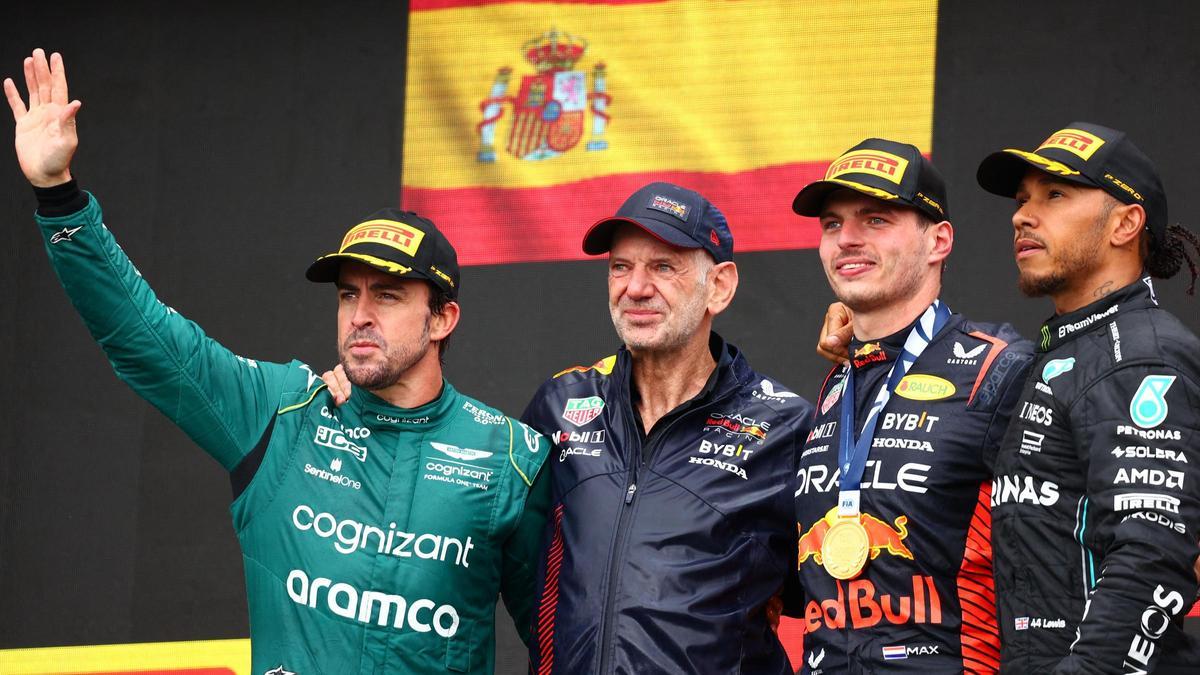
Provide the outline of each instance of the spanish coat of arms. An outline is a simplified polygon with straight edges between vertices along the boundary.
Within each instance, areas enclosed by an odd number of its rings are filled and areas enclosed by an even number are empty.
[[[592,71],[592,92],[587,91],[587,74],[573,68],[587,50],[588,44],[585,39],[553,29],[528,41],[521,48],[525,58],[535,69],[535,74],[523,76],[516,96],[508,93],[513,68],[505,66],[498,70],[488,98],[479,105],[484,119],[477,125],[480,135],[480,149],[476,159],[486,163],[495,162],[496,123],[503,117],[505,104],[512,104],[513,115],[505,150],[518,159],[541,160],[559,156],[575,147],[583,137],[590,103],[591,135],[586,146],[587,151],[605,150],[608,146],[604,134],[609,115],[607,111],[611,98],[606,92],[606,69],[602,62],[595,64]]]

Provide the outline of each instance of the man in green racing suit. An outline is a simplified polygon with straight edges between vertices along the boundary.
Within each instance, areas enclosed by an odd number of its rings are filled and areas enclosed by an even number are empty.
[[[157,298],[107,230],[97,200],[77,187],[68,170],[77,142],[74,119],[80,102],[69,101],[62,59],[37,50],[25,62],[28,109],[10,79],[3,86],[15,119],[17,157],[39,200],[37,217],[52,263],[66,291],[120,378],[177,424],[231,474],[235,497],[230,510],[244,558],[255,674],[492,672],[494,664],[494,612],[500,592],[522,638],[527,640],[536,559],[549,501],[548,481],[538,478],[549,444],[526,426],[460,393],[442,379],[440,353],[459,319],[456,253],[431,221],[389,208],[350,229],[337,252],[318,259],[308,270],[308,279],[338,284],[338,357],[356,386],[348,404],[336,409],[321,380],[304,363],[275,364],[237,357]]]

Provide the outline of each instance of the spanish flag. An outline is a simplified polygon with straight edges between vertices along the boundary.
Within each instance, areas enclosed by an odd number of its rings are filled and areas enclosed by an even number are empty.
[[[865,137],[879,136],[911,143],[928,153],[931,142],[937,0],[830,0],[818,3],[780,0],[410,0],[401,205],[434,220],[454,244],[464,265],[586,258],[579,245],[588,225],[613,213],[630,193],[650,181],[665,180],[702,192],[728,216],[738,252],[814,247],[820,235],[814,222],[797,217],[789,207],[799,187],[822,176],[827,163]]]

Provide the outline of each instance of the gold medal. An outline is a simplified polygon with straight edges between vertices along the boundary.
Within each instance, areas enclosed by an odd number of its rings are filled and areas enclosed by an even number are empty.
[[[869,539],[859,515],[847,518],[839,518],[827,531],[822,542],[821,551],[823,564],[829,574],[837,579],[845,580],[857,577],[861,572],[867,560],[869,552]]]

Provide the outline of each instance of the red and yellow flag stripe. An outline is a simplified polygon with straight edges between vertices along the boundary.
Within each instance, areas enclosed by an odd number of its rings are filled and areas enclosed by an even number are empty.
[[[931,138],[936,17],[936,0],[801,3],[788,0],[697,0],[574,2],[415,0],[411,4],[405,121],[403,205],[434,219],[455,244],[463,264],[583,258],[579,242],[590,223],[613,212],[630,192],[652,180],[669,180],[701,191],[728,215],[738,251],[807,247],[816,243],[816,229],[790,212],[791,197],[806,183],[821,176],[828,161],[864,137],[881,136],[911,142],[928,153]],[[560,42],[587,46],[581,57],[565,69],[582,72],[588,92],[596,95],[597,66],[603,64],[603,149],[587,149],[595,134],[594,96],[583,108],[585,131],[574,146],[556,156],[534,160],[513,155],[509,147],[528,148],[536,129],[510,143],[512,124],[531,124],[529,114],[517,114],[523,82],[538,72],[524,57],[531,40],[557,30]],[[480,126],[500,70],[510,69],[505,102],[492,108],[494,161],[480,161]]]

